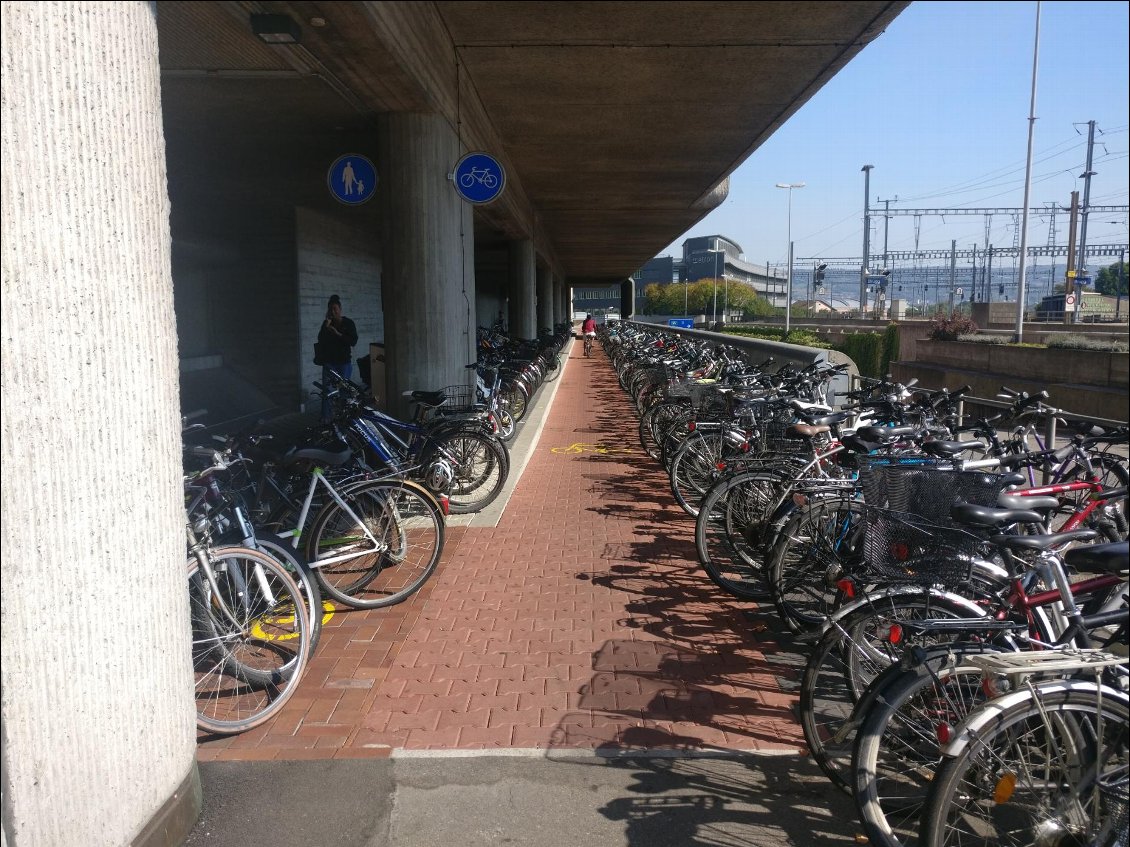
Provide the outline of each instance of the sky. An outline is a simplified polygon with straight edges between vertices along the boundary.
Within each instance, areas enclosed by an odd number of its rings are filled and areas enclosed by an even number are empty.
[[[917,2],[912,3],[731,175],[728,199],[659,255],[682,256],[682,242],[689,237],[720,234],[737,241],[750,263],[786,263],[789,237],[788,194],[792,193],[791,230],[795,258],[860,257],[863,251],[864,165],[870,164],[871,214],[889,198],[891,209],[1022,207],[1027,150],[1037,3],[1027,0],[1011,2]],[[1042,2],[1041,9],[1030,208],[1069,204],[1072,190],[1084,191],[1088,121],[1096,122],[1090,205],[1128,205],[1130,2]],[[889,218],[889,250],[948,249],[955,238],[959,249],[984,245],[986,218],[981,215],[922,216],[915,235],[915,216]],[[1089,215],[1087,244],[1128,242],[1127,212]],[[1018,244],[1019,219],[1009,215],[992,216],[989,242],[997,247]],[[1048,244],[1049,216],[1030,215],[1028,245]],[[883,217],[872,218],[871,254],[881,256],[884,237]],[[1067,214],[1056,215],[1057,243],[1066,244]],[[803,183],[804,189],[776,189],[776,183]]]

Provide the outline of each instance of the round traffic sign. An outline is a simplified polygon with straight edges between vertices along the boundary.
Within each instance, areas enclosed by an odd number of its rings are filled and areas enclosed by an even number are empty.
[[[1067,294],[1066,297],[1066,306],[1075,306],[1076,298],[1074,294]]]
[[[452,177],[455,189],[463,199],[474,204],[488,204],[499,197],[504,187],[506,179],[505,171],[500,163],[487,153],[473,152],[465,155],[457,162]]]
[[[355,154],[345,154],[334,161],[327,174],[327,184],[332,195],[339,201],[348,205],[358,205],[366,202],[373,196],[377,181],[377,173],[374,165],[367,157]]]

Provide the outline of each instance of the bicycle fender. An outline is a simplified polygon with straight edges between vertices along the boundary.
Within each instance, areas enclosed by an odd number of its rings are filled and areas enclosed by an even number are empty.
[[[960,726],[956,736],[943,750],[943,755],[955,757],[963,753],[970,744],[975,742],[987,731],[995,728],[1010,710],[1035,697],[1029,689],[1020,689],[985,702],[975,709]],[[1085,680],[1070,679],[1046,682],[1035,686],[1042,692],[1076,691],[1088,697],[1098,691],[1100,686]],[[1103,686],[1103,698],[1121,702],[1125,707],[1130,708],[1130,696],[1109,686]]]
[[[920,587],[907,585],[889,587],[876,594],[855,600],[839,609],[824,623],[822,631],[826,631],[856,610],[867,607],[877,601],[887,598],[912,595],[919,596],[924,593]],[[970,617],[983,618],[989,617],[981,606],[957,593],[930,587],[928,594],[931,599],[944,599],[970,612]]]

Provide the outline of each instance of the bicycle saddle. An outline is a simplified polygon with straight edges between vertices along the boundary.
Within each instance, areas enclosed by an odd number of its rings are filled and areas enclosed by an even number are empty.
[[[316,448],[300,448],[289,451],[282,457],[282,461],[287,464],[293,464],[303,461],[311,461],[321,465],[325,465],[337,467],[346,464],[352,458],[352,450],[346,445],[341,451],[332,452]]]
[[[442,405],[447,402],[447,395],[442,391],[405,391],[402,396],[407,396],[420,404],[434,408]]]
[[[1037,511],[1045,511],[1059,508],[1059,499],[1051,496],[1025,496],[1007,492],[1001,494],[998,499],[997,506],[1004,509],[1015,509]]]
[[[1077,530],[1069,532],[1049,535],[995,535],[990,537],[990,541],[995,545],[1011,549],[1026,551],[1044,551],[1077,540],[1081,541],[1095,538],[1099,534],[1092,530]]]
[[[961,452],[971,449],[984,449],[988,446],[982,441],[953,441],[932,439],[921,443],[921,450],[930,455],[945,458],[950,458]]]
[[[988,507],[965,503],[956,503],[951,508],[950,514],[952,519],[959,523],[971,526],[984,527],[994,527],[1017,523],[1034,523],[1038,524],[1043,522],[1043,516],[1034,510],[1026,509],[1009,509]]]
[[[1130,542],[1121,541],[1074,548],[1065,554],[1064,560],[1067,565],[1083,573],[1126,573],[1130,566]]]
[[[898,426],[894,427],[876,426],[867,426],[856,429],[855,436],[862,441],[885,445],[901,439],[916,436],[920,431],[919,427],[912,426]]]

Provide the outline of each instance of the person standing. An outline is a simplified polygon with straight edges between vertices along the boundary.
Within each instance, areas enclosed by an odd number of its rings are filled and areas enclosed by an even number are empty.
[[[352,320],[344,316],[339,295],[334,294],[329,299],[325,319],[317,337],[321,352],[323,394],[321,416],[323,422],[329,422],[331,415],[329,399],[326,393],[333,387],[329,377],[330,371],[350,380],[352,373],[352,349],[356,344],[358,339],[356,327]]]

